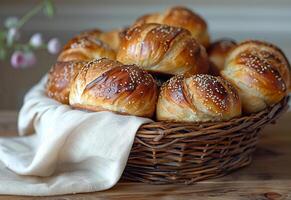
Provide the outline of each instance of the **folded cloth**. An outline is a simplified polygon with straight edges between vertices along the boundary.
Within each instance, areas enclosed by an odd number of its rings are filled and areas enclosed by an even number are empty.
[[[125,167],[133,142],[136,132],[141,125],[152,120],[133,116],[120,115],[109,112],[89,112],[77,110],[73,110],[70,106],[61,104],[45,95],[45,84],[47,79],[47,75],[35,86],[31,89],[25,97],[23,106],[20,111],[18,125],[20,137],[0,138],[0,194],[27,195],[40,195],[44,196],[98,191],[107,189],[115,185],[120,178]]]

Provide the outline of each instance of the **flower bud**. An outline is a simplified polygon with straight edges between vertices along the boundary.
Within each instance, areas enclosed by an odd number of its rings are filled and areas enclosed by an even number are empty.
[[[48,52],[52,54],[56,54],[60,51],[61,47],[61,43],[60,43],[59,39],[55,38],[53,38],[48,42],[48,46],[47,49],[48,47]]]
[[[25,57],[23,52],[19,51],[16,51],[12,54],[11,59],[11,63],[12,67],[18,69],[18,68],[22,68],[25,64]]]
[[[34,53],[32,52],[25,52],[25,53],[21,51],[16,51],[12,54],[11,59],[11,63],[12,67],[16,69],[25,68],[32,66],[36,63],[36,58]]]
[[[35,33],[35,35],[34,33],[30,39],[30,45],[36,48],[39,48],[43,43],[43,38],[41,33]]]

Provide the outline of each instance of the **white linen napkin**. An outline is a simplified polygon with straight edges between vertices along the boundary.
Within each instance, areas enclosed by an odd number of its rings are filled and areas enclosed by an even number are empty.
[[[63,105],[45,95],[44,90],[47,77],[44,77],[36,86],[31,89],[25,97],[23,106],[19,114],[19,133],[20,137],[6,138],[0,137],[0,194],[27,195],[44,195],[42,196],[98,191],[107,189],[115,185],[121,176],[126,164],[133,142],[136,132],[140,125],[152,121],[149,119],[132,116],[125,116],[116,114],[109,112],[88,112],[76,110],[72,110],[70,106]]]

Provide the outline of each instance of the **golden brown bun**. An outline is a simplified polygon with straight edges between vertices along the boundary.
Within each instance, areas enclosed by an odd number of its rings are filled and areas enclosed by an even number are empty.
[[[235,41],[231,39],[220,39],[210,44],[210,45],[207,49],[209,59],[213,67],[217,69],[212,69],[218,72],[222,70],[224,68],[225,60],[230,51],[237,45]]]
[[[87,31],[81,33],[79,36],[87,36],[92,37],[98,40],[100,40],[106,44],[108,44],[113,50],[118,51],[119,48],[121,35],[122,31],[125,31],[122,29],[116,29],[104,32],[98,29],[95,29]]]
[[[120,44],[121,36],[121,32],[124,30],[120,29],[115,29],[107,32],[103,32],[100,37],[101,40],[106,43],[110,46],[116,51],[118,51]]]
[[[119,62],[107,59],[103,59],[95,60],[90,62],[84,67],[83,67],[71,86],[70,99],[70,104],[74,107],[94,111],[113,111],[117,113],[147,117],[152,117],[155,110],[156,101],[158,92],[156,84],[152,76],[145,71],[133,65],[123,65]]]
[[[217,121],[221,121],[228,120],[234,117],[241,115],[241,104],[239,96],[236,90],[232,85],[222,78],[204,74],[199,74],[185,79],[183,76],[175,76],[162,86],[157,105],[157,120],[161,120],[183,122],[194,122]]]
[[[101,34],[103,33],[103,31],[99,29],[95,28],[96,29],[87,30],[82,32],[78,35],[75,37],[85,37],[83,36],[87,37],[91,37],[95,39],[99,39]]]
[[[69,104],[69,97],[70,89],[72,81],[78,73],[82,67],[87,63],[85,62],[79,61],[71,61],[69,62],[58,62],[54,65],[52,67],[49,72],[48,79],[46,87],[46,92],[48,96],[64,104]]]
[[[221,71],[221,74],[238,88],[243,104],[243,110],[248,113],[257,112],[264,109],[269,105],[279,102],[287,93],[287,88],[289,84],[289,80],[290,66],[285,56],[279,48],[266,42],[256,41],[247,41],[240,44],[231,51],[227,58],[225,65],[225,69]]]
[[[135,64],[146,70],[157,73],[176,75],[177,74],[183,74],[187,76],[200,73],[207,73],[209,65],[207,54],[205,48],[196,41],[186,29],[178,28],[170,26],[158,24],[144,24],[128,30],[122,38],[119,50],[117,56],[117,60],[125,64]]]
[[[112,59],[115,59],[116,55],[116,53],[110,46],[99,39],[95,37],[98,33],[97,29],[95,33],[91,32],[91,34],[82,34],[79,36],[77,36],[70,40],[69,41],[63,48],[58,58],[58,61],[88,61],[94,59],[102,58],[104,57]]]
[[[206,21],[200,16],[192,11],[184,7],[178,6],[170,8],[169,9],[162,13],[154,13],[148,14],[139,18],[135,23],[134,26],[136,25],[140,25],[146,23],[153,23],[164,24],[172,26],[184,28],[190,31],[193,37],[198,40],[199,43],[206,47],[209,45],[209,35],[208,33]]]

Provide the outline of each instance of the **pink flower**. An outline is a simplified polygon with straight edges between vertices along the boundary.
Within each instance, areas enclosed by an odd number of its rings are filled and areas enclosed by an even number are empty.
[[[32,52],[25,52],[25,53],[21,51],[15,51],[12,55],[11,60],[11,64],[15,69],[26,68],[32,66],[36,63],[36,58],[34,53]]]
[[[25,56],[23,52],[20,51],[16,51],[12,54],[11,59],[11,63],[12,67],[16,68],[14,69],[22,68],[25,64]]]
[[[60,43],[59,39],[55,38],[53,38],[48,42],[48,46],[47,49],[48,47],[48,52],[52,54],[56,54],[60,51],[61,47],[61,43]]]
[[[35,33],[35,35],[34,33],[30,39],[30,45],[36,48],[39,48],[43,43],[43,38],[41,33]]]

